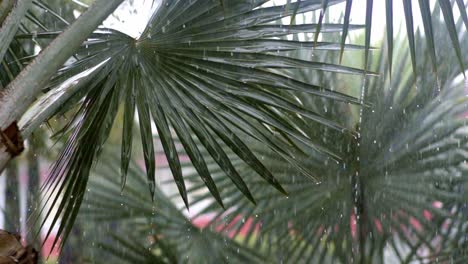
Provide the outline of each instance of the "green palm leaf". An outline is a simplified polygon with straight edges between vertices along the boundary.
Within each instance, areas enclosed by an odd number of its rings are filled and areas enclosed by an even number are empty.
[[[340,131],[346,129],[315,112],[302,107],[294,98],[296,92],[307,93],[323,98],[357,104],[358,100],[351,96],[311,83],[300,81],[277,70],[308,68],[318,71],[352,74],[364,74],[363,70],[327,63],[301,60],[287,55],[285,51],[311,47],[313,43],[275,39],[289,33],[274,22],[293,13],[286,6],[262,7],[263,1],[224,1],[224,7],[231,5],[226,13],[219,2],[193,1],[166,1],[157,9],[138,41],[116,30],[102,29],[92,34],[76,54],[74,61],[64,66],[51,81],[46,90],[53,94],[61,83],[90,69],[96,77],[79,79],[81,90],[70,97],[57,114],[78,109],[72,120],[59,134],[68,137],[68,142],[55,165],[48,183],[48,200],[59,209],[53,224],[62,218],[59,236],[69,231],[82,199],[90,169],[108,135],[114,119],[121,104],[126,117],[123,129],[122,170],[124,182],[131,151],[132,133],[131,115],[136,111],[139,119],[143,151],[150,190],[155,186],[155,162],[151,123],[153,119],[180,194],[188,207],[187,193],[176,148],[171,135],[173,128],[190,154],[189,156],[214,196],[221,202],[217,187],[199,155],[200,146],[190,142],[198,140],[239,190],[253,202],[255,202],[249,189],[226,153],[225,146],[255,169],[258,174],[280,191],[285,192],[271,173],[250,150],[237,133],[237,126],[242,128],[287,159],[293,159],[288,148],[295,145],[302,151],[309,151],[325,156],[340,157],[300,131],[293,123],[286,122],[286,112],[295,112],[311,121]],[[301,13],[321,8],[319,0],[291,4]],[[45,41],[56,36],[58,32],[45,32],[32,35],[24,34],[17,37],[26,40],[32,37]],[[317,46],[325,50],[337,50],[338,44],[317,42]],[[323,24],[323,30],[337,31],[341,25]],[[293,29],[295,34],[307,28],[315,30],[317,25],[306,25]],[[275,52],[271,52],[271,43],[277,43]],[[46,209],[46,216],[51,216],[52,208]],[[56,193],[66,194],[57,198]],[[330,5],[340,1],[329,1]]]
[[[446,28],[450,33],[450,37],[453,49],[462,72],[465,68],[463,61],[465,60],[461,52],[460,43],[464,43],[458,39],[457,34],[461,32],[462,28],[457,30],[454,20],[455,21],[452,4],[447,0],[441,0],[436,3],[434,9],[441,8],[442,12],[443,12]],[[431,53],[430,54],[434,63],[436,59],[433,39],[431,37],[434,30],[431,21],[431,16],[436,16],[437,12],[431,13],[429,3],[426,1],[419,1],[419,10],[423,18],[423,25],[427,36],[426,41]],[[416,62],[416,58],[414,55],[416,47],[415,46],[413,22],[414,12],[410,1],[403,0],[404,14],[406,22],[408,39],[412,58],[413,70],[415,70]],[[386,26],[388,45],[389,46],[388,53],[389,58],[393,57],[393,49],[391,48],[393,40],[393,0],[386,0]],[[343,52],[346,39],[349,22],[349,18],[352,8],[362,8],[358,7],[352,6],[352,0],[346,0],[346,8],[345,15],[342,38],[341,42],[342,46],[341,51]],[[372,24],[372,12],[373,0],[368,0],[366,7],[366,31],[369,35],[366,38],[366,55],[369,50],[368,38],[370,38],[370,31]],[[468,19],[467,20],[466,11],[467,7],[463,0],[457,0],[457,6],[459,10],[466,27]],[[436,64],[433,64],[433,70],[437,72]],[[392,62],[390,58],[389,62],[392,66]],[[415,72],[415,75],[420,74]]]

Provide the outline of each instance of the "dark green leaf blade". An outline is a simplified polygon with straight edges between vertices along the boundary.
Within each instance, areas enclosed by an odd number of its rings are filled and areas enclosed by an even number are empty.
[[[161,106],[161,100],[169,100],[166,98],[161,98],[161,99],[157,96],[151,96],[150,99],[150,107],[153,118],[156,125],[157,129],[167,160],[175,181],[177,187],[187,209],[189,208],[188,201],[187,192],[183,176],[179,158],[176,147],[172,138],[171,132],[166,118],[166,114]],[[154,87],[149,87],[147,84],[145,88],[147,94],[149,94],[150,89],[156,90]]]
[[[417,73],[416,62],[415,41],[414,36],[413,15],[412,6],[411,0],[403,0],[403,2],[405,17],[407,33],[409,47],[410,49],[410,53],[412,61],[413,72],[416,77]]]
[[[439,4],[443,14],[446,26],[448,31],[459,62],[460,68],[460,69],[465,77],[465,72],[463,59],[463,55],[462,55],[458,37],[458,34],[456,28],[451,4],[449,0],[439,0]]]
[[[322,0],[322,8],[320,12],[318,24],[314,37],[314,48],[318,40],[318,39],[322,25],[323,19],[328,6],[328,0]]]
[[[461,16],[463,20],[465,27],[465,28],[468,32],[468,21],[467,8],[464,3],[464,0],[456,0],[456,2],[458,6],[460,13]]]
[[[344,18],[343,29],[341,38],[341,42],[340,59],[340,63],[342,62],[343,52],[344,54],[344,49],[348,32],[349,26],[350,16],[352,5],[352,0],[346,0],[345,14]]]
[[[194,132],[213,158],[238,188],[251,202],[255,203],[255,201],[247,186],[240,176],[237,171],[232,164],[229,158],[222,148],[217,142],[210,132],[203,124],[203,123],[192,110],[188,109],[183,112],[179,112],[180,115],[191,128],[193,132]],[[180,97],[180,95],[173,92],[172,93],[168,86],[165,90],[165,91],[173,100],[178,102],[179,105],[183,105],[183,101]],[[172,86],[172,90],[177,87]],[[166,88],[164,85],[163,88]]]
[[[210,123],[211,127],[220,138],[242,159],[249,165],[261,176],[269,183],[282,193],[287,196],[287,193],[275,177],[271,173],[255,156],[249,149],[245,143],[230,130],[220,122],[215,122],[216,119],[211,119],[207,118],[206,120]]]
[[[122,191],[125,186],[128,168],[130,161],[132,147],[133,137],[133,127],[135,112],[135,94],[136,90],[135,83],[135,78],[129,76],[126,83],[124,88],[125,90],[124,113],[123,122],[122,140],[121,157],[121,181]],[[128,74],[130,75],[131,71]]]
[[[424,30],[428,48],[435,73],[437,74],[438,70],[437,69],[437,61],[434,42],[434,37],[432,24],[431,13],[430,9],[429,2],[424,0],[419,0],[419,4],[423,21]]]
[[[142,90],[143,89],[137,89],[136,96],[136,103],[138,111],[139,122],[140,126],[141,139],[143,150],[146,169],[149,188],[151,195],[152,199],[154,199],[154,193],[156,184],[155,181],[155,156],[150,114],[146,100],[147,100],[146,96]],[[139,74],[135,77],[138,78]]]
[[[392,70],[393,58],[393,0],[386,0],[386,7],[385,5],[386,11],[386,22],[387,28],[386,26],[387,38],[388,59],[389,67],[388,65],[389,71],[389,75],[391,79]]]
[[[299,5],[296,5],[294,10],[291,16],[290,24],[292,25],[295,24],[296,17],[299,9]],[[288,0],[288,3],[286,4],[290,4],[291,0]],[[297,0],[298,4],[301,0]]]
[[[369,57],[370,43],[371,38],[372,22],[373,1],[374,0],[367,0],[366,3],[366,17],[365,21],[366,26],[365,39],[365,47],[364,66],[364,70],[368,70]]]
[[[203,180],[208,189],[218,203],[224,208],[223,202],[215,183],[212,178],[209,171],[205,161],[197,145],[192,138],[188,132],[190,131],[184,122],[180,119],[179,115],[173,114],[171,117],[171,122],[179,138],[195,168],[200,176]]]
[[[239,174],[220,145],[216,141],[206,128],[202,127],[201,123],[197,116],[189,112],[186,120],[192,128],[194,132],[210,153],[215,160],[237,187],[252,203],[256,204],[255,200],[245,182],[244,182]]]

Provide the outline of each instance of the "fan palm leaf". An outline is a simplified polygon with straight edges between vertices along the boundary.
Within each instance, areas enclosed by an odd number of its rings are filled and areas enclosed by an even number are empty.
[[[217,1],[166,1],[158,7],[141,37],[136,40],[116,30],[102,29],[95,31],[78,51],[74,60],[59,70],[46,89],[52,94],[62,82],[91,69],[95,77],[77,80],[83,89],[71,96],[57,114],[78,108],[69,124],[59,133],[68,137],[67,145],[54,166],[47,185],[43,190],[47,192],[45,214],[51,215],[55,206],[59,212],[54,217],[53,224],[60,222],[59,235],[69,231],[78,211],[85,189],[90,169],[108,135],[121,104],[125,120],[122,135],[122,186],[124,186],[132,147],[133,115],[138,114],[146,171],[151,194],[155,187],[155,149],[151,134],[158,133],[181,197],[188,207],[187,191],[181,170],[178,152],[170,134],[174,131],[213,196],[222,204],[219,192],[199,151],[202,145],[242,194],[255,203],[251,192],[227,155],[225,145],[269,183],[285,194],[283,189],[271,173],[250,150],[234,129],[239,127],[291,161],[291,142],[300,141],[300,148],[325,156],[340,157],[304,134],[297,127],[282,116],[284,112],[298,112],[308,120],[340,131],[346,129],[315,112],[304,108],[294,100],[294,92],[308,93],[321,98],[355,104],[361,103],[356,98],[312,83],[303,82],[282,73],[278,69],[310,68],[314,70],[350,74],[364,74],[363,70],[328,63],[301,60],[287,55],[284,51],[313,47],[306,42],[280,40],[276,38],[291,33],[274,22],[293,13],[287,6],[263,7],[264,1],[232,2],[227,13]],[[320,8],[319,0],[295,4],[298,14]],[[44,40],[55,37],[59,32],[34,33],[35,38]],[[316,45],[324,50],[336,50],[337,44],[320,42]],[[294,33],[317,27],[313,24],[302,24],[302,28],[292,29]],[[321,27],[334,33],[340,26],[328,24]],[[30,39],[32,35],[23,33],[18,39]],[[270,43],[277,43],[272,53]],[[156,131],[150,126],[154,120]],[[201,145],[195,144],[196,139]]]
[[[466,111],[463,86],[455,77],[460,73],[451,67],[441,71],[443,90],[435,96],[430,88],[423,94],[417,93],[409,71],[398,73],[392,77],[402,81],[390,81],[388,75],[367,84],[364,98],[372,103],[370,107],[362,109],[362,115],[353,121],[359,125],[360,137],[350,136],[320,125],[306,132],[318,136],[331,149],[344,152],[347,159],[342,163],[336,163],[330,158],[296,152],[295,157],[303,166],[321,177],[321,182],[317,184],[277,154],[255,141],[249,141],[249,146],[269,169],[276,172],[279,181],[289,193],[288,197],[282,197],[272,190],[267,183],[259,180],[249,166],[225,147],[235,166],[245,178],[257,202],[255,207],[242,197],[213,159],[207,158],[207,164],[221,192],[226,210],[220,208],[218,203],[206,192],[198,192],[206,187],[196,171],[187,174],[186,178],[192,183],[188,189],[193,198],[191,205],[211,201],[200,214],[214,215],[210,228],[242,242],[243,246],[252,247],[279,261],[331,263],[341,262],[346,263],[355,258],[368,262],[396,261],[407,263],[411,261],[430,262],[435,259],[462,263],[466,258],[466,192],[466,124],[463,115]],[[172,243],[185,252],[197,252],[200,256],[214,250],[203,247],[186,250],[186,244],[200,241],[191,237],[192,232],[178,226],[175,215],[166,221],[168,213],[164,208],[169,207],[178,215],[177,210],[167,198],[156,197],[156,201],[168,202],[154,208],[141,192],[146,189],[140,172],[140,185],[129,184],[127,196],[121,196],[115,176],[118,172],[114,160],[101,160],[110,167],[100,167],[102,175],[108,175],[103,183],[91,181],[92,194],[85,202],[87,206],[83,213],[99,221],[122,221],[133,227],[142,225],[141,234],[148,234],[153,227],[172,235],[164,235],[154,244]],[[122,260],[154,261],[161,255],[171,255],[172,250],[160,248],[150,254],[144,251],[145,245],[120,235],[117,239],[124,249],[107,245],[104,247]],[[343,124],[348,118],[340,114],[342,105],[305,95],[297,95],[302,103],[312,109],[321,109],[323,115]],[[436,78],[426,70],[432,66],[428,57],[420,67],[426,74],[423,85],[435,84]],[[396,55],[396,61],[404,70],[411,67],[408,52]],[[334,76],[303,75],[307,78],[322,79],[332,85],[340,81]],[[385,73],[385,55],[373,63]],[[205,232],[204,241],[215,244],[220,243]],[[200,259],[188,257],[187,262],[196,263]],[[230,250],[224,249],[220,256],[227,257]],[[232,261],[255,262],[246,255],[246,259]],[[182,168],[191,168],[190,163],[181,163]],[[201,155],[210,155],[202,149]],[[176,239],[188,235],[183,241]],[[175,138],[176,146],[182,143]],[[166,225],[178,227],[173,230]],[[134,175],[128,179],[139,179]],[[145,216],[150,220],[142,221]],[[441,39],[447,36],[437,35]],[[397,42],[398,49],[402,42]]]

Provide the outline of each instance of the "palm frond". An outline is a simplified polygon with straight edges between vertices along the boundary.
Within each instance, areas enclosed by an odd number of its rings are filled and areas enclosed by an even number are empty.
[[[460,66],[460,71],[464,73],[465,65],[463,55],[461,51],[460,43],[464,43],[458,37],[462,29],[457,29],[453,10],[454,8],[450,0],[441,0],[436,2],[433,11],[439,8],[442,10],[444,22],[449,33],[452,44],[453,51]],[[433,38],[434,27],[432,21],[436,21],[432,17],[437,15],[437,12],[431,12],[431,7],[428,1],[419,1],[418,7],[423,19],[423,26],[426,36],[426,43],[433,61],[433,71],[437,72],[436,55]],[[415,10],[412,6],[412,1],[403,0],[405,22],[406,20],[407,35],[412,58],[412,63],[415,76],[421,74],[415,70],[416,63],[415,48],[416,50],[414,35],[413,19]],[[390,65],[392,65],[393,50],[392,45],[394,37],[393,34],[393,0],[386,0],[385,9],[386,7],[386,28],[388,45],[389,47],[387,51]],[[366,2],[366,49],[365,53],[368,54],[369,50],[370,31],[372,24],[372,7],[375,0],[370,0]],[[348,30],[349,18],[352,8],[363,8],[352,5],[352,0],[342,0],[346,1],[346,5],[342,39],[341,41],[342,45],[341,52],[343,52]],[[463,0],[457,0],[457,8],[465,24],[465,30],[467,29],[468,21],[466,14],[467,6]],[[365,59],[364,66],[367,63]],[[390,66],[389,71],[392,71]]]
[[[289,31],[275,22],[295,12],[285,6],[263,7],[264,1],[224,1],[224,6],[230,5],[227,13],[218,1],[164,1],[155,12],[141,38],[136,40],[116,30],[102,29],[95,32],[85,41],[72,62],[64,66],[51,81],[46,91],[53,93],[60,83],[93,67],[94,79],[84,78],[81,87],[86,87],[72,96],[59,112],[64,113],[78,105],[79,110],[60,134],[68,136],[68,142],[53,170],[49,182],[49,200],[59,208],[54,223],[58,222],[58,214],[62,219],[59,235],[68,231],[75,217],[84,192],[90,169],[108,135],[117,111],[122,103],[125,116],[122,144],[122,178],[124,182],[132,146],[132,114],[138,113],[145,162],[150,190],[155,186],[155,164],[151,122],[154,122],[180,194],[188,207],[187,193],[179,162],[178,152],[171,136],[172,130],[177,134],[195,167],[218,202],[222,203],[219,191],[199,154],[201,148],[205,149],[234,184],[251,202],[255,202],[251,192],[226,153],[225,145],[279,191],[284,192],[277,180],[253,153],[236,131],[239,127],[295,165],[291,146],[326,157],[341,158],[305,134],[294,123],[288,122],[286,116],[297,111],[300,118],[340,131],[348,129],[302,106],[294,99],[296,93],[307,93],[320,98],[354,104],[361,103],[356,98],[313,83],[300,81],[278,70],[308,68],[312,70],[359,75],[364,74],[364,70],[317,61],[308,61],[289,56],[284,52],[313,47],[313,42],[299,42],[295,40],[277,40],[281,36],[316,29],[318,25],[310,24],[297,25]],[[299,14],[321,8],[321,1],[306,1],[292,4]],[[337,50],[338,44],[317,42],[316,46],[323,50]],[[48,39],[56,36],[58,32],[34,33],[35,39]],[[323,24],[322,30],[335,32],[341,25]],[[18,39],[30,39],[32,34],[22,34]],[[194,140],[200,141],[201,145],[193,144]],[[340,1],[329,1],[330,6]],[[46,215],[51,217],[52,211],[48,210]]]
[[[113,239],[112,244],[104,243],[99,244],[98,247],[118,259],[119,263],[166,263],[168,264],[173,263],[177,263],[177,253],[172,245],[166,243],[154,237],[154,242],[149,249],[136,238],[123,237],[116,235],[112,235]]]

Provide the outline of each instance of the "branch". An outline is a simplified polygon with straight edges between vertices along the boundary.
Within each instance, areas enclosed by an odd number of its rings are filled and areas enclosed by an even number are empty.
[[[114,11],[123,0],[96,0],[85,13],[84,13],[70,26],[51,43],[35,58],[33,62],[26,67],[22,71],[0,94],[0,129],[4,129],[17,120],[25,113],[27,109],[39,94],[48,81],[63,64],[74,54],[81,44],[97,27],[106,17]],[[0,171],[2,171],[5,165],[11,158],[6,149],[0,142]]]
[[[12,1],[5,1],[5,3],[1,2],[0,7],[0,62],[2,61],[4,56],[10,45],[10,44],[14,37],[23,18],[30,7],[32,3],[32,0],[18,0],[15,5]],[[2,23],[2,17],[6,19]],[[5,14],[9,12],[9,15]]]

